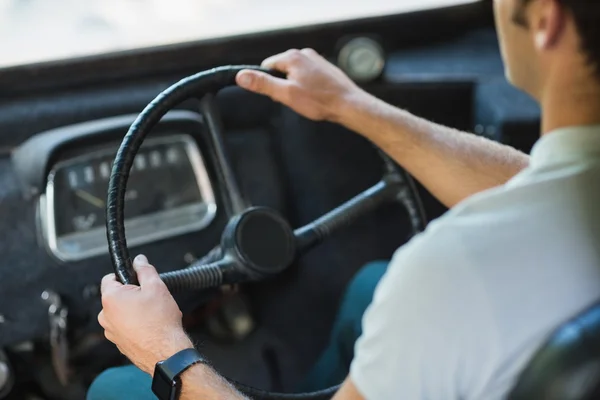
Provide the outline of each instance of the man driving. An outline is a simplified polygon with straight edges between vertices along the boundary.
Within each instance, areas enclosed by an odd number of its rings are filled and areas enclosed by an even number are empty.
[[[494,0],[495,18],[508,80],[538,100],[542,109],[542,134],[530,157],[504,145],[428,122],[371,96],[313,50],[291,50],[265,60],[263,66],[285,72],[286,80],[255,71],[241,71],[237,77],[238,86],[268,96],[312,120],[335,122],[365,137],[385,151],[451,210],[396,252],[388,268],[377,266],[374,273],[359,276],[349,287],[339,318],[358,324],[362,317],[362,333],[350,353],[351,365],[344,365],[337,343],[339,331],[334,330],[333,344],[312,374],[315,380],[345,380],[335,400],[440,399],[505,399],[519,375],[539,347],[558,326],[600,300],[600,102],[600,3],[596,0]],[[182,315],[173,298],[144,255],[133,261],[141,286],[121,285],[112,273],[102,280],[103,311],[97,316],[107,336],[140,370],[109,370],[95,381],[88,394],[88,400],[151,399],[150,381],[156,363],[194,346],[182,328]],[[182,376],[181,400],[204,399],[241,399],[245,398],[204,362],[190,367]],[[362,296],[358,306],[349,306],[355,296]],[[383,274],[372,299],[369,292]],[[361,309],[371,302],[363,318]]]

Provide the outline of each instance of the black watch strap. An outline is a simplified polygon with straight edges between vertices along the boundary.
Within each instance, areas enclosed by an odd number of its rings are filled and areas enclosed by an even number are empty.
[[[181,382],[180,375],[192,366],[199,363],[206,363],[206,361],[195,348],[191,348],[180,351],[169,358],[156,364],[152,384],[152,392],[161,400],[178,400],[181,390]]]

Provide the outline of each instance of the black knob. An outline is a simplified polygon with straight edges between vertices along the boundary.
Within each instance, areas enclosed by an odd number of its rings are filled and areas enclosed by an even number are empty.
[[[246,267],[250,269],[252,274],[257,274],[261,276],[279,273],[286,268],[293,262],[296,250],[294,233],[286,220],[275,211],[264,207],[255,207],[246,211],[231,221],[224,235],[223,246],[229,254],[234,256]]]

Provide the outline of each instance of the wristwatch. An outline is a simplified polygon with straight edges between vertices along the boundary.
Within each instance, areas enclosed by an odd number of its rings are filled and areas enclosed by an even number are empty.
[[[181,374],[195,364],[206,363],[206,361],[194,347],[180,351],[169,358],[156,364],[152,384],[152,392],[161,400],[177,400],[181,392]]]

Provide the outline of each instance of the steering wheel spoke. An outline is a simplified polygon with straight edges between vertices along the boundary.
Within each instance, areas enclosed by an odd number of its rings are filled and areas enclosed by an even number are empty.
[[[215,162],[215,171],[221,192],[226,213],[230,218],[242,212],[250,207],[244,198],[241,192],[234,174],[231,162],[226,147],[223,124],[215,99],[215,94],[208,93],[200,99],[200,111],[207,126],[211,149],[213,151]]]
[[[294,231],[296,242],[297,250],[300,254],[308,251],[339,230],[351,224],[359,218],[373,211],[383,204],[397,200],[404,187],[394,174],[389,176],[370,188],[312,222]]]
[[[218,287],[226,283],[225,277],[233,272],[235,268],[235,262],[227,257],[223,259],[207,264],[200,261],[183,270],[161,273],[160,277],[171,292],[180,292],[186,290],[200,290],[214,288]]]

